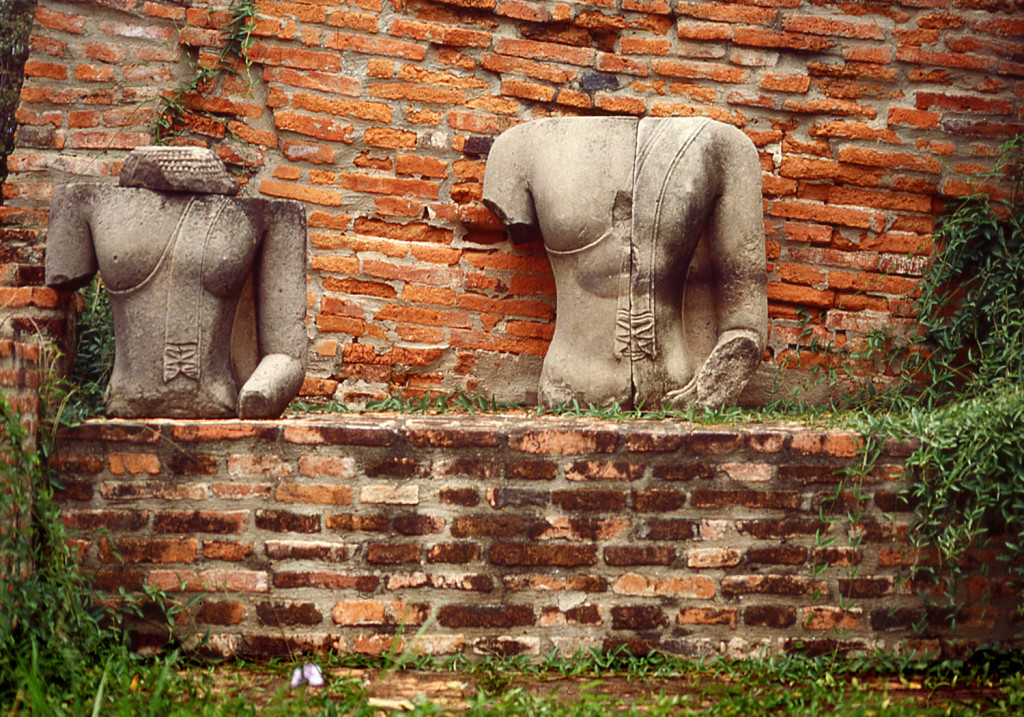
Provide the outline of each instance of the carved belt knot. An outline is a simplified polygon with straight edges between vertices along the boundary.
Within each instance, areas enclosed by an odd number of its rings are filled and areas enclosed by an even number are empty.
[[[194,342],[187,343],[167,343],[164,348],[163,369],[163,379],[166,384],[181,374],[191,379],[198,381],[200,377],[200,371],[198,359],[198,344]]]

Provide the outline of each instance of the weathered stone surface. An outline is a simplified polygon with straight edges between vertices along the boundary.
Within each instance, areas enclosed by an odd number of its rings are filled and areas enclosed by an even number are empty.
[[[540,400],[547,405],[570,401],[652,406],[697,404],[716,406],[731,402],[744,387],[760,361],[766,340],[767,304],[760,165],[754,145],[740,130],[705,118],[546,118],[506,130],[493,144],[486,167],[483,202],[506,223],[512,242],[529,237],[535,226],[540,228],[555,277],[559,314],[540,380]]]
[[[80,184],[59,186],[53,191],[47,247],[46,283],[57,288],[76,289],[99,271],[110,296],[116,344],[115,359],[105,403],[108,417],[277,417],[302,386],[305,357],[305,214],[299,203],[234,197],[237,187],[214,152],[195,148],[137,148],[125,162],[120,187]]]
[[[130,153],[122,168],[119,183],[121,187],[135,187],[164,192],[181,192],[189,194],[218,194],[232,196],[238,194],[238,184],[213,153],[202,148],[194,147],[147,146],[137,148]]]

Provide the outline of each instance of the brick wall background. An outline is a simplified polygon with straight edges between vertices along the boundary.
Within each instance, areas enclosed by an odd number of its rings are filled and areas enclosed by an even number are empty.
[[[1014,0],[811,0],[530,2],[523,0],[261,1],[247,75],[224,74],[187,97],[176,141],[210,145],[242,177],[248,194],[298,199],[307,205],[310,227],[309,317],[310,365],[305,394],[347,400],[459,388],[531,402],[554,318],[553,280],[539,240],[511,248],[498,222],[479,202],[484,164],[493,136],[520,121],[562,114],[706,115],[743,128],[759,149],[763,168],[771,330],[764,370],[790,358],[800,368],[819,362],[810,341],[856,346],[871,329],[911,327],[910,296],[930,253],[933,218],[947,198],[968,192],[967,176],[992,166],[999,143],[1024,129],[1024,21]],[[403,624],[406,644],[432,613],[418,648],[433,652],[531,652],[622,644],[693,654],[750,654],[760,649],[912,648],[1001,639],[1012,633],[1012,596],[990,553],[970,555],[979,572],[964,588],[974,604],[959,615],[960,633],[951,637],[943,614],[920,599],[905,534],[913,514],[896,499],[908,444],[890,444],[884,465],[856,489],[835,476],[854,453],[853,435],[781,426],[699,429],[680,425],[510,418],[417,419],[381,416],[250,422],[93,422],[61,435],[62,511],[84,563],[110,592],[149,585],[205,595],[188,616],[220,654],[270,655],[329,648],[371,653],[386,649]],[[227,2],[164,0],[40,1],[18,117],[20,128],[0,211],[0,366],[4,391],[34,411],[34,333],[67,338],[71,298],[42,287],[47,202],[56,182],[114,181],[127,150],[153,141],[161,99],[218,56]]]
[[[990,167],[998,144],[1024,128],[1024,19],[1015,0],[808,0],[531,2],[524,0],[301,0],[278,2],[261,1],[248,76],[224,76],[185,100],[187,110],[178,141],[208,144],[247,179],[247,193],[305,201],[310,219],[309,333],[311,362],[305,393],[351,401],[392,391],[413,395],[459,387],[514,400],[531,400],[553,323],[553,281],[539,241],[510,248],[497,221],[479,202],[484,162],[493,136],[519,121],[561,114],[706,115],[741,127],[759,148],[764,174],[771,332],[766,368],[812,340],[851,346],[873,328],[905,328],[912,320],[908,299],[930,250],[933,218],[945,197],[966,192],[968,174]],[[226,4],[169,0],[99,0],[89,3],[40,0],[18,118],[22,124],[1,211],[0,280],[4,286],[35,287],[41,282],[47,199],[58,181],[113,181],[127,149],[151,142],[161,97],[191,75],[190,63],[210,64],[218,54]],[[795,363],[805,367],[819,358],[805,350]],[[809,334],[798,324],[801,311],[810,315]],[[19,314],[32,314],[38,288]]]
[[[803,650],[860,649],[955,651],[959,646],[1008,638],[1013,634],[1015,597],[994,550],[972,552],[957,633],[949,631],[946,611],[927,606],[918,589],[937,599],[936,587],[915,577],[916,555],[906,540],[913,513],[896,495],[905,486],[902,464],[912,444],[890,441],[875,469],[861,480],[842,480],[837,473],[857,454],[856,435],[781,424],[707,428],[673,422],[620,422],[515,416],[406,417],[387,414],[276,421],[92,421],[61,435],[58,463],[66,489],[59,497],[64,523],[80,532],[73,544],[102,589],[137,591],[147,583],[183,600],[204,593],[180,623],[184,633],[208,633],[214,653],[265,656],[329,649],[377,654],[393,643],[431,653],[543,653],[628,644],[635,652],[655,647],[691,656]],[[150,627],[138,638],[141,647],[164,639]]]
[[[33,448],[39,423],[40,402],[38,393],[41,375],[41,347],[36,343],[29,343],[7,339],[0,339],[0,390],[13,411],[20,414],[22,423],[27,432],[25,448]]]

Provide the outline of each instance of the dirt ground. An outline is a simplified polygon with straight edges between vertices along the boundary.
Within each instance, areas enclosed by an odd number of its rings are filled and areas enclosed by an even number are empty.
[[[417,701],[428,700],[449,710],[457,711],[481,690],[496,692],[503,688],[503,675],[483,675],[465,672],[397,671],[382,673],[374,669],[333,668],[324,671],[327,679],[348,679],[360,684],[366,691],[370,705],[386,709],[409,709]],[[702,701],[713,702],[717,693],[725,694],[740,688],[739,684],[723,677],[693,676],[640,679],[617,676],[603,677],[531,677],[516,673],[514,685],[539,696],[554,696],[560,701],[575,701],[585,693],[605,695],[627,703],[642,701],[661,695],[702,695]],[[999,698],[1000,689],[975,686],[925,687],[921,682],[883,677],[843,678],[856,679],[861,688],[885,694],[894,701],[912,700],[921,707],[974,704],[986,698]],[[276,669],[221,669],[214,674],[217,688],[231,693],[244,692],[257,703],[267,700],[287,687],[290,672],[283,666]]]

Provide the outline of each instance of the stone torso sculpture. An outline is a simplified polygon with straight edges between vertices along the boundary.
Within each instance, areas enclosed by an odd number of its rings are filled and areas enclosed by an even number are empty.
[[[767,305],[760,165],[753,143],[736,128],[701,118],[605,118],[549,118],[520,125],[501,134],[490,151],[485,172],[484,201],[506,224],[513,241],[539,226],[553,270],[557,295],[557,316],[554,335],[542,367],[540,401],[548,405],[575,399],[583,402],[653,407],[693,403],[715,407],[735,399],[761,360],[766,340]],[[705,237],[710,272],[691,266]]]
[[[239,187],[212,151],[195,148],[147,147],[134,150],[123,166],[119,188],[107,185],[62,185],[55,190],[51,205],[47,245],[46,284],[71,290],[85,284],[99,269],[110,297],[115,337],[115,359],[104,407],[110,417],[270,417],[279,415],[301,386],[304,374],[305,340],[305,214],[299,203],[234,197]],[[235,324],[240,300],[250,296],[255,313],[255,336]],[[251,278],[251,292],[242,292]]]

